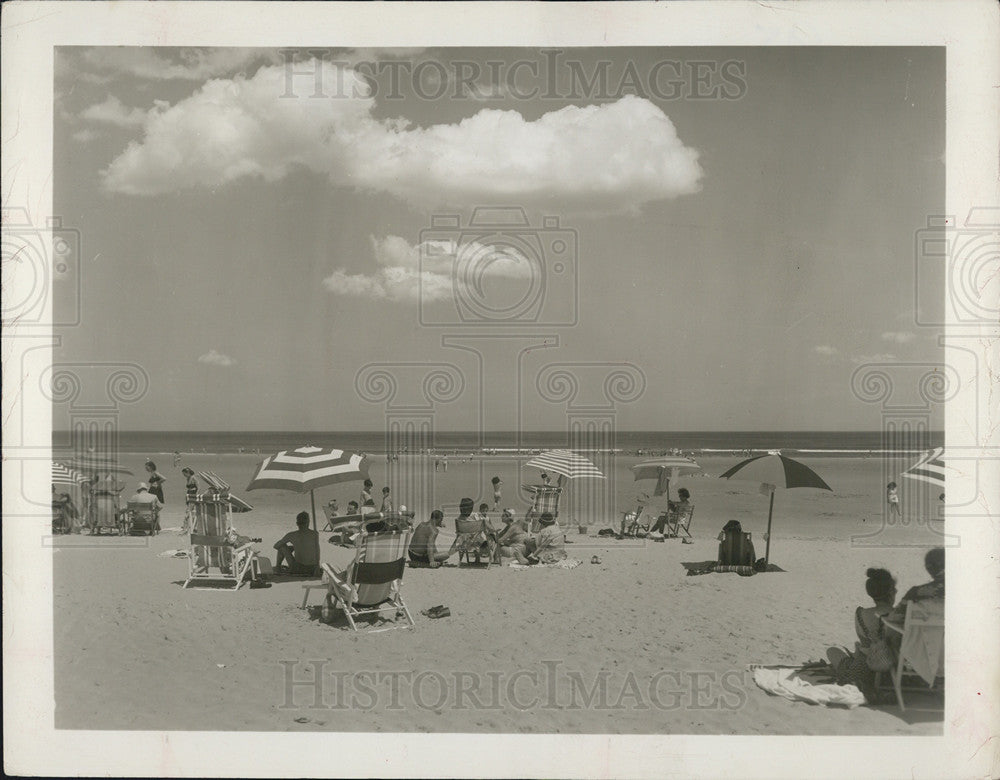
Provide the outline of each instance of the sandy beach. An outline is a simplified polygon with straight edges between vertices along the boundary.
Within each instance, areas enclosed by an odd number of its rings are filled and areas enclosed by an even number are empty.
[[[300,608],[303,581],[277,577],[271,589],[181,589],[189,563],[158,554],[187,546],[187,538],[168,531],[154,538],[67,536],[54,539],[55,725],[63,729],[699,734],[942,734],[941,700],[921,695],[904,714],[895,706],[838,709],[791,702],[763,693],[746,670],[747,664],[794,664],[823,657],[828,645],[854,645],[853,610],[865,603],[864,572],[869,565],[886,566],[898,579],[900,591],[927,579],[922,563],[925,548],[942,543],[940,522],[883,525],[884,488],[879,459],[814,458],[807,461],[835,491],[777,491],[771,561],[784,571],[747,577],[722,573],[688,578],[682,564],[715,559],[716,535],[727,520],[739,518],[761,557],[768,503],[753,484],[715,479],[739,458],[701,457],[706,474],[677,481],[691,491],[696,508],[692,543],[605,539],[567,527],[569,555],[584,562],[572,570],[457,567],[455,558],[440,570],[406,569],[402,591],[417,623],[412,630],[352,634],[341,617],[330,626]],[[163,527],[180,526],[183,512],[181,465],[216,471],[256,508],[233,519],[241,534],[263,537],[260,552],[274,556],[271,546],[309,503],[309,495],[243,490],[254,469],[255,455],[196,455],[160,469],[167,478]],[[500,473],[508,496],[535,474],[495,459],[451,459],[448,472],[435,474],[435,496],[485,498],[489,474]],[[637,458],[618,458],[616,505],[630,509],[637,489],[627,469]],[[355,498],[357,485],[318,490],[317,501]],[[351,553],[324,542],[323,559],[341,566]],[[451,617],[433,621],[419,612],[440,603],[450,607]],[[139,473],[146,454],[124,455],[123,464]],[[384,463],[371,467],[376,486],[383,484]],[[524,503],[504,500],[522,513]]]

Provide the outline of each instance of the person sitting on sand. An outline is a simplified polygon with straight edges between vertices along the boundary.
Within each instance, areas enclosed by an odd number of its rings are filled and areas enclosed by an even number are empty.
[[[911,588],[904,595],[887,619],[894,623],[903,624],[905,619],[907,604],[911,602],[928,601],[934,600],[943,602],[945,595],[945,552],[943,547],[936,547],[929,550],[924,557],[925,568],[931,577],[931,581]]]
[[[547,563],[561,560],[567,556],[564,548],[565,536],[562,530],[556,523],[552,513],[546,512],[540,516],[539,521],[540,530],[535,538],[527,540],[526,545],[528,563]]]
[[[294,576],[314,576],[320,564],[319,537],[317,532],[309,528],[310,516],[308,512],[303,511],[297,515],[296,520],[297,529],[288,533],[273,545],[277,553],[275,571],[290,574]]]
[[[828,657],[835,672],[838,684],[856,684],[870,704],[880,700],[874,684],[876,671],[885,671],[890,668],[891,660],[885,656],[887,647],[882,618],[892,612],[896,594],[896,582],[889,571],[881,568],[868,568],[865,589],[875,604],[871,607],[857,607],[855,614],[855,627],[858,638],[854,653],[849,653],[840,648],[829,648]]]
[[[511,509],[507,508],[503,510],[504,527],[497,533],[497,558],[512,557],[516,559],[518,563],[528,564],[526,543],[529,538],[525,521],[517,519]]]
[[[437,568],[451,556],[458,548],[457,538],[447,551],[438,551],[436,547],[436,541],[444,521],[443,512],[439,510],[433,510],[429,520],[418,524],[413,533],[407,554],[412,562],[428,564],[430,568]]]

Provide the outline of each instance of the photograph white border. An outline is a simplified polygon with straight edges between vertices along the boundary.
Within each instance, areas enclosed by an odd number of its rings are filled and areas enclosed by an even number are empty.
[[[11,774],[175,776],[380,776],[719,777],[982,777],[998,775],[1000,668],[995,638],[1000,636],[1000,528],[995,514],[1000,487],[995,467],[979,470],[984,522],[962,530],[963,546],[949,551],[947,655],[948,687],[943,737],[764,737],[657,735],[502,735],[265,733],[225,732],[85,732],[53,729],[52,636],[52,550],[38,544],[45,530],[5,519],[32,513],[16,490],[3,492],[4,769]],[[944,46],[947,50],[947,213],[963,219],[972,207],[1000,205],[997,162],[1000,79],[997,5],[990,0],[936,2],[889,2],[529,3],[17,2],[4,5],[2,19],[3,205],[26,207],[35,225],[52,215],[53,47],[66,45],[411,47],[446,46]],[[945,411],[947,444],[1000,452],[996,399],[984,390],[1000,371],[997,327],[985,325],[978,331],[948,329],[945,360],[956,338],[977,352],[988,373],[964,385]],[[51,431],[51,404],[39,394],[20,395],[20,354],[52,342],[8,328],[3,343],[4,448],[19,444],[11,427],[28,420],[34,429]],[[19,454],[4,452],[4,485],[21,484]],[[47,496],[49,484],[28,486]],[[969,411],[978,408],[981,419],[969,419]],[[975,439],[992,430],[989,442]],[[30,457],[47,457],[43,447]]]

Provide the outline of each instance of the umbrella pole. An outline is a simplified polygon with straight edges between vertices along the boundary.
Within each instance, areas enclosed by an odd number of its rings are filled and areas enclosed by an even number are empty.
[[[765,563],[766,567],[769,563],[769,553],[771,537],[771,530],[775,490],[771,490],[770,495],[770,500],[766,542]]]
[[[316,516],[315,503],[314,490],[311,490],[310,493],[312,514],[313,526],[313,530],[317,532],[317,521]],[[773,499],[773,493],[772,495],[772,501]]]

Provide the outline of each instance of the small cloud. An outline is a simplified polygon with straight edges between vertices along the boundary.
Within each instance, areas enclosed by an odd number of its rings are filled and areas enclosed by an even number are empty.
[[[870,355],[858,355],[851,358],[852,362],[856,364],[877,363],[897,362],[899,359],[896,355],[889,353],[878,353]]]
[[[839,350],[833,346],[825,345],[819,345],[814,347],[814,351],[819,354],[827,356],[835,356],[839,354]]]
[[[402,237],[390,235],[383,238],[371,237],[372,250],[377,267],[372,274],[350,274],[340,268],[324,280],[325,287],[336,295],[399,302],[428,302],[453,299],[460,285],[474,286],[478,294],[485,279],[531,279],[536,265],[513,246],[485,244],[477,242],[432,241],[413,246]]]
[[[883,332],[881,335],[882,340],[889,341],[900,344],[905,344],[915,339],[917,337],[911,332],[891,332]]]
[[[128,108],[117,97],[111,95],[102,102],[88,107],[81,112],[80,117],[87,121],[124,128],[137,128],[143,125],[148,114],[140,108]]]
[[[199,356],[198,361],[200,363],[211,365],[215,365],[223,367],[230,367],[236,365],[237,361],[233,358],[227,355],[221,353],[214,349],[210,349],[209,352]]]
[[[80,143],[88,143],[98,138],[100,134],[94,130],[88,128],[84,128],[73,133],[72,139]]]

